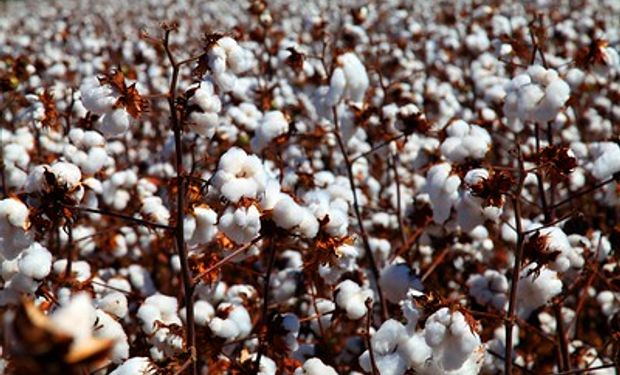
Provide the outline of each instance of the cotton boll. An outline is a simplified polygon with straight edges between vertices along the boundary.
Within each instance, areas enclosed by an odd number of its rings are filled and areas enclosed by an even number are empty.
[[[218,165],[218,169],[213,178],[213,186],[220,191],[223,196],[232,202],[238,202],[242,197],[255,198],[265,190],[266,178],[260,159],[254,155],[248,155],[241,148],[233,147],[223,154]]]
[[[329,90],[327,94],[326,104],[329,106],[335,106],[343,98],[346,88],[346,79],[344,71],[341,67],[337,67],[332,73],[331,77],[330,82]]]
[[[90,264],[85,261],[74,261],[71,268],[72,274],[75,279],[80,282],[84,282],[91,277],[91,271]],[[66,259],[59,259],[53,263],[52,267],[53,271],[56,275],[60,275],[66,273],[67,263],[68,263]]]
[[[193,216],[194,214],[195,227],[189,240],[190,244],[205,244],[210,242],[215,236],[218,230],[217,225],[217,213],[207,206],[199,206],[194,208]]]
[[[134,375],[138,374],[143,375],[154,375],[157,371],[157,369],[148,358],[144,357],[132,357],[126,361],[120,366],[110,373],[110,375]]]
[[[218,316],[214,317],[209,323],[209,329],[217,336],[225,339],[229,342],[240,338],[244,338],[248,336],[252,329],[252,323],[249,315],[247,311],[243,306],[226,303],[222,303],[218,308],[218,312],[225,312],[227,315],[225,319]]]
[[[214,135],[217,126],[219,122],[218,112],[220,112],[222,106],[219,97],[215,95],[212,83],[204,80],[194,92],[189,101],[189,105],[193,107],[194,110],[190,112],[188,125],[191,130],[203,136],[210,138]],[[191,86],[188,91],[192,90],[196,86]]]
[[[116,291],[111,291],[97,301],[97,306],[102,310],[110,314],[115,316],[120,319],[124,318],[128,312],[128,303],[127,298],[124,293]]]
[[[123,329],[122,325],[105,312],[101,310],[96,310],[97,327],[94,332],[94,337],[113,340],[113,346],[108,359],[114,363],[120,363],[129,357],[129,345],[127,336]]]
[[[223,233],[233,241],[239,244],[244,244],[249,242],[258,236],[261,227],[260,214],[255,206],[253,205],[246,208],[241,207],[236,209],[228,208],[221,217],[218,227]]]
[[[254,136],[251,141],[252,149],[254,152],[259,153],[272,142],[271,141],[281,135],[286,134],[289,128],[288,122],[283,113],[279,111],[271,111],[266,113],[260,120]]]
[[[451,312],[449,308],[441,308],[431,315],[427,320],[425,324],[425,338],[426,342],[433,350],[433,360],[437,362],[440,368],[446,371],[452,371],[457,370],[463,366],[474,353],[477,348],[481,345],[480,338],[472,329],[466,320],[464,315],[460,311]]]
[[[163,225],[167,225],[169,221],[170,217],[170,213],[167,208],[163,204],[161,198],[154,196],[143,199],[141,209],[141,214],[146,218],[156,223]]]
[[[522,319],[527,319],[533,311],[549,302],[554,297],[562,292],[562,283],[559,279],[556,272],[549,269],[543,265],[538,271],[535,271],[538,266],[536,263],[531,263],[522,270],[522,275],[518,283],[518,291],[517,298],[518,314]]]
[[[124,109],[118,108],[119,109],[114,109],[107,112],[102,116],[100,125],[99,130],[107,137],[112,137],[120,135],[126,133],[129,128],[129,115]]]
[[[468,159],[479,159],[484,157],[491,144],[491,138],[488,132],[484,129],[476,125],[470,125],[460,119],[452,123],[446,130],[448,136],[441,145],[441,152],[444,157],[454,163],[461,163]]]
[[[280,227],[287,230],[292,230],[301,234],[308,238],[313,238],[317,234],[319,227],[318,222],[313,214],[306,208],[299,205],[288,195],[283,195],[273,208],[272,216],[275,223]]]
[[[91,303],[91,298],[85,293],[81,293],[72,297],[69,303],[55,311],[50,317],[51,321],[58,330],[65,332],[75,339],[72,344],[78,346],[91,336],[93,327],[96,320],[96,312]]]
[[[478,303],[482,305],[489,305],[502,312],[505,309],[507,301],[507,295],[509,287],[508,281],[506,277],[497,271],[493,270],[487,270],[482,274],[477,274],[470,276],[467,282],[469,293],[476,301]]]
[[[397,263],[386,267],[381,271],[379,283],[384,292],[384,296],[392,303],[398,303],[406,297],[407,293],[411,288],[419,291],[423,291],[423,286],[420,280],[412,271],[406,263]]]
[[[363,289],[352,280],[345,280],[336,286],[336,305],[345,311],[348,318],[352,320],[357,320],[363,317],[368,312],[365,304],[367,299],[374,300],[374,292],[370,289]]]
[[[609,178],[620,171],[620,146],[614,142],[601,142],[599,143],[593,143],[590,147],[590,151],[594,159],[591,168],[592,174],[597,180],[601,181]]]
[[[341,64],[346,78],[346,94],[354,104],[360,105],[363,103],[365,94],[369,84],[368,76],[365,67],[355,53],[350,52],[342,55],[337,58],[337,63]]]
[[[294,375],[339,375],[333,367],[326,365],[318,358],[311,358],[306,360],[301,368],[297,368],[294,373]]]
[[[207,326],[209,322],[215,315],[215,311],[212,305],[206,301],[202,300],[197,300],[194,304],[194,319],[196,324],[200,326]],[[186,310],[187,309],[183,308],[180,314],[184,322],[186,322]]]
[[[546,252],[557,252],[558,254],[549,266],[550,269],[559,272],[566,272],[571,268],[578,269],[584,266],[585,262],[581,254],[579,254],[576,248],[572,246],[566,234],[559,227],[549,227],[538,230],[539,235],[544,241]]]
[[[37,280],[41,280],[47,276],[50,273],[52,264],[52,255],[47,249],[37,242],[35,242],[21,253],[18,262],[19,269],[22,274]]]
[[[30,228],[29,211],[28,207],[17,198],[7,198],[0,201],[0,253],[4,258],[11,259],[18,255],[18,252],[29,245],[31,241],[30,234],[26,231]]]
[[[81,102],[86,109],[97,114],[102,114],[112,109],[117,100],[112,95],[112,90],[106,86],[102,86],[96,77],[89,77],[84,80],[80,86]]]
[[[450,174],[452,167],[447,163],[441,163],[430,168],[427,174],[426,184],[424,190],[429,195],[431,206],[433,210],[433,220],[438,224],[442,224],[449,218],[451,209],[454,203],[458,198],[458,188],[461,182],[458,176]]]

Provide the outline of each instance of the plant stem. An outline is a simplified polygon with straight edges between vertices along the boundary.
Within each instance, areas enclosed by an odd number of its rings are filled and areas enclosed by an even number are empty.
[[[367,234],[364,227],[358,200],[352,168],[352,164],[349,158],[340,130],[337,110],[336,106],[332,106],[332,111],[335,129],[334,133],[341,152],[343,156],[353,197],[353,207],[357,220],[365,251],[365,256],[371,268],[371,271],[375,280],[375,284],[380,302],[383,321],[388,319],[387,305],[382,292],[379,282],[380,276],[378,267],[373,255],[371,249]]]
[[[166,30],[164,38],[164,48],[172,67],[172,75],[168,97],[168,101],[171,119],[171,123],[175,142],[175,157],[177,197],[176,218],[176,223],[174,229],[177,251],[179,256],[184,294],[184,299],[186,310],[186,344],[189,350],[191,358],[191,374],[198,375],[198,368],[196,358],[196,347],[195,326],[193,302],[193,285],[189,267],[187,250],[184,237],[185,181],[183,177],[183,164],[182,129],[182,123],[177,112],[176,103],[176,93],[179,74],[180,66],[176,61],[170,50],[169,41],[171,30]]]
[[[523,189],[525,178],[523,158],[518,144],[516,145],[518,156],[519,172],[517,189],[512,201],[515,214],[515,223],[517,235],[517,240],[514,263],[513,267],[508,309],[506,316],[505,329],[506,342],[505,349],[505,375],[512,375],[513,361],[513,327],[515,323],[515,315],[517,304],[518,283],[520,278],[521,262],[524,246],[524,236],[522,226],[522,217],[520,197]]]
[[[266,337],[264,341],[260,335],[261,338],[259,343],[259,347],[255,363],[255,373],[258,374],[260,370],[260,362],[267,344],[270,340],[271,334],[268,311],[269,291],[269,287],[272,271],[275,261],[276,248],[274,243],[275,239],[271,239],[267,247],[267,251],[269,252],[268,266],[266,270],[263,287],[263,302],[261,314],[262,316],[262,327],[266,328]]]

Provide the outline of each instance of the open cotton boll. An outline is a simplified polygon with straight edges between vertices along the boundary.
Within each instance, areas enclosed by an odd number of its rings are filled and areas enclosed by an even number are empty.
[[[148,357],[132,357],[124,362],[123,364],[110,373],[110,375],[153,375],[157,373],[157,369]]]
[[[260,214],[256,206],[252,205],[246,208],[242,207],[236,209],[229,207],[223,214],[220,219],[218,227],[225,235],[237,244],[244,244],[249,242],[258,236],[261,227]]]
[[[329,90],[327,94],[326,104],[329,106],[335,106],[343,98],[346,88],[346,77],[344,71],[341,67],[337,67],[332,73],[331,77],[330,82]]]
[[[115,316],[120,319],[124,318],[128,312],[128,302],[127,298],[124,293],[119,292],[114,290],[107,293],[101,298],[97,299],[97,306],[102,310],[106,312]]]
[[[76,280],[80,282],[84,282],[91,277],[91,268],[89,263],[85,261],[73,261],[72,264],[71,271]],[[66,273],[67,263],[68,263],[67,259],[59,259],[54,262],[52,266],[53,271],[56,275],[60,275]]]
[[[130,121],[128,112],[121,108],[116,108],[118,109],[113,109],[107,112],[102,116],[100,124],[98,128],[106,137],[112,137],[124,134],[129,129]]]
[[[351,52],[348,52],[339,56],[336,61],[338,65],[342,67],[346,81],[346,87],[344,95],[356,105],[362,105],[366,91],[369,85],[369,81],[366,69],[355,53]]]
[[[107,313],[101,310],[96,310],[96,327],[94,331],[94,337],[105,339],[109,339],[113,341],[113,346],[109,356],[109,360],[114,363],[120,363],[129,357],[129,345],[127,336],[123,329],[122,325],[114,319]]]
[[[220,194],[232,202],[237,203],[242,197],[251,198],[255,198],[264,191],[267,180],[261,161],[256,155],[248,155],[243,149],[236,147],[231,147],[220,159],[217,171],[213,177],[212,183],[215,188],[219,190]]]
[[[21,250],[28,246],[31,242],[30,234],[27,232],[30,227],[29,214],[29,208],[17,198],[7,198],[0,201],[0,254],[5,258],[12,259],[18,255]]]
[[[110,87],[101,85],[99,81],[96,77],[87,77],[82,83],[79,88],[82,104],[87,110],[97,114],[102,114],[112,109],[116,101],[116,100]]]
[[[438,224],[443,224],[449,217],[453,205],[458,198],[458,191],[461,181],[459,177],[451,174],[452,167],[447,163],[442,163],[432,166],[427,173],[426,182],[423,190],[428,194],[433,212],[433,220]]]
[[[370,289],[362,289],[358,284],[351,280],[346,280],[337,285],[335,293],[336,299],[336,305],[341,309],[345,311],[348,318],[352,320],[356,320],[362,318],[367,313],[366,300],[369,299],[374,300],[374,292]]]
[[[591,144],[590,151],[594,160],[591,167],[591,171],[594,177],[598,180],[605,180],[620,172],[620,146],[614,142],[600,142]]]
[[[143,216],[156,223],[164,225],[168,224],[170,217],[170,213],[163,203],[160,197],[152,196],[143,199],[141,209],[140,211]]]
[[[223,303],[218,306],[218,311],[220,314],[224,314],[225,318],[218,316],[214,317],[209,323],[209,329],[217,336],[225,339],[229,341],[247,337],[251,332],[252,328],[252,324],[250,316],[247,310],[243,306],[229,303]]]
[[[538,231],[540,240],[542,240],[545,246],[545,252],[557,252],[557,255],[549,265],[549,269],[559,272],[565,272],[572,268],[578,269],[584,266],[585,262],[581,254],[577,251],[578,249],[572,246],[567,236],[561,228],[557,227],[546,227],[548,228],[543,228]],[[532,224],[532,228],[536,228],[537,224]],[[526,228],[528,231],[530,228]]]
[[[529,121],[537,122],[543,124],[556,118],[556,117],[568,100],[570,96],[570,87],[566,82],[561,79],[556,71],[552,69],[546,69],[538,65],[532,65],[523,73],[515,77],[505,86],[506,94],[504,106],[504,113],[510,122],[518,119],[524,122]]]
[[[91,303],[91,299],[89,295],[85,293],[79,293],[71,298],[70,302],[52,313],[50,317],[51,321],[57,329],[70,335],[74,340],[71,345],[78,346],[92,336],[94,325],[97,318],[95,310]]]
[[[289,125],[287,119],[281,111],[271,111],[266,113],[265,113],[259,122],[254,135],[251,141],[252,150],[257,153],[260,153],[263,149],[269,145],[271,141],[279,136],[287,133],[289,129]]]
[[[376,364],[381,375],[402,375],[407,369],[408,365],[405,360],[396,350],[398,345],[407,337],[405,328],[400,322],[390,319],[383,323],[379,329],[371,338],[371,344]],[[372,372],[372,367],[370,355],[367,349],[359,358],[360,365],[366,372]]]
[[[257,375],[275,375],[277,370],[276,363],[270,358],[264,355],[260,359],[259,367]],[[253,363],[255,363],[257,359],[257,353],[253,353],[248,359]]]
[[[480,337],[470,326],[461,312],[457,311],[452,312],[449,308],[445,307],[438,310],[429,317],[425,324],[425,338],[427,345],[431,347],[433,351],[433,358],[442,370],[449,371],[459,370],[470,358],[481,345]]]
[[[518,283],[517,303],[518,309],[518,314],[521,318],[526,319],[530,316],[533,311],[549,302],[554,297],[562,292],[562,282],[558,277],[557,273],[543,266],[536,272],[538,265],[534,262],[525,267],[521,273],[522,275]]]
[[[609,291],[611,290],[604,290],[599,293],[596,298],[598,304],[600,305],[602,313],[607,317],[611,317],[615,315],[620,309],[620,293]]]
[[[229,37],[222,37],[214,43],[208,53],[208,62],[212,72],[214,80],[222,92],[228,92],[234,90],[237,83],[237,79],[236,75],[240,74],[249,70],[254,66],[255,62],[252,52],[245,49],[237,44],[235,40]]]
[[[318,358],[310,358],[304,362],[302,367],[296,369],[293,375],[339,375],[333,367],[326,365]]]
[[[214,134],[219,121],[218,113],[221,111],[221,102],[219,97],[215,94],[213,84],[208,81],[202,81],[194,92],[188,103],[191,109],[189,117],[188,125],[191,130],[201,135],[211,138]],[[188,88],[188,92],[197,86],[193,85]]]
[[[273,219],[276,225],[287,230],[292,230],[308,238],[313,238],[318,233],[319,225],[317,220],[313,214],[305,207],[303,207],[298,204],[288,195],[282,195],[281,199],[278,201],[273,209],[272,214]]]
[[[202,300],[197,300],[194,304],[194,320],[197,325],[202,326],[207,326],[210,321],[215,315],[215,311],[213,307],[209,302]],[[187,322],[186,315],[186,309],[187,308],[183,307],[179,314],[184,322]]]
[[[398,303],[406,297],[409,290],[412,289],[419,291],[423,291],[423,286],[420,280],[409,267],[406,263],[398,263],[385,267],[381,272],[379,282],[386,298],[393,303]]]
[[[205,244],[209,242],[214,238],[218,231],[217,224],[217,213],[207,206],[199,206],[194,208],[193,215],[195,223],[195,229],[193,230],[192,235],[189,239],[189,244]]]
[[[476,301],[478,303],[482,305],[489,305],[502,312],[506,307],[509,286],[507,278],[496,270],[487,270],[482,274],[475,274],[470,276],[467,282],[469,293]]]
[[[47,276],[50,273],[52,264],[52,256],[49,250],[36,241],[21,253],[18,261],[19,271],[23,274],[36,280],[41,280]]]
[[[477,125],[471,125],[462,120],[455,121],[446,128],[447,137],[443,142],[441,146],[441,152],[444,157],[454,163],[461,163],[469,159],[482,159],[491,145],[491,138],[488,132],[483,128]]]

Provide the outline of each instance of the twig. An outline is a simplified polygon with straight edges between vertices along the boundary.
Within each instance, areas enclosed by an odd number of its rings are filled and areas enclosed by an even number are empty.
[[[391,166],[393,170],[394,175],[394,179],[396,187],[397,209],[397,215],[399,232],[401,239],[401,243],[403,246],[406,242],[406,238],[404,230],[404,226],[402,214],[401,192],[400,183],[400,179],[398,171],[397,160],[397,156],[393,154],[391,156]]]
[[[336,106],[332,106],[332,111],[335,129],[334,133],[341,152],[343,156],[353,197],[353,206],[365,250],[365,256],[371,268],[371,271],[375,280],[375,284],[380,302],[383,321],[388,319],[387,305],[383,295],[382,290],[379,284],[379,280],[380,276],[378,267],[373,255],[366,231],[364,227],[358,200],[351,162],[350,160],[340,131],[338,115]]]
[[[380,374],[377,366],[373,348],[371,342],[370,331],[372,324],[372,299],[368,298],[365,303],[367,309],[366,316],[367,314],[366,325],[366,331],[364,336],[367,348],[368,348],[371,365],[371,372],[373,375]]]
[[[187,249],[184,238],[185,180],[182,176],[183,172],[183,151],[181,135],[182,133],[182,123],[177,112],[176,103],[176,93],[180,67],[170,50],[169,39],[172,29],[170,28],[165,30],[163,45],[167,56],[172,68],[172,76],[170,82],[168,101],[171,119],[171,123],[175,142],[175,163],[177,188],[176,197],[177,209],[176,224],[174,229],[177,251],[179,256],[187,318],[186,339],[186,344],[189,350],[192,368],[191,373],[194,375],[198,375],[198,368],[195,354],[196,346],[195,327],[193,303],[193,285],[189,267]]]
[[[271,335],[268,312],[269,290],[269,286],[273,267],[274,267],[276,251],[275,240],[271,239],[266,249],[269,253],[268,268],[267,266],[263,287],[263,291],[262,320],[262,327],[266,327],[266,340],[259,340],[259,347],[255,364],[255,373],[258,373],[260,369],[260,362],[267,343],[270,341]]]
[[[517,237],[517,241],[512,276],[508,310],[506,314],[506,319],[505,326],[506,330],[505,365],[505,375],[512,375],[513,359],[513,328],[515,320],[515,313],[517,305],[517,294],[521,268],[521,260],[525,243],[522,226],[522,217],[520,197],[522,192],[525,180],[523,155],[522,157],[519,146],[517,143],[516,148],[518,156],[519,170],[518,182],[516,191],[512,201],[515,213],[515,220]]]
[[[204,271],[194,277],[193,280],[194,285],[200,281],[202,277],[211,272],[217,269],[241,253],[245,251],[252,246],[262,239],[262,237],[258,236],[250,242],[242,246],[231,253],[224,258],[219,261],[215,264],[211,266]]]
[[[113,211],[109,211],[104,209],[96,209],[87,207],[79,206],[66,205],[61,203],[66,208],[78,211],[92,213],[121,219],[130,222],[152,228],[158,229],[171,230],[175,228],[168,225],[156,223],[145,220]]]

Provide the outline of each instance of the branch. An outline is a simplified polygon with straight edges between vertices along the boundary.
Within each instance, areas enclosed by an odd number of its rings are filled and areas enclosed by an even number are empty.
[[[365,256],[371,268],[371,271],[375,280],[375,285],[377,289],[377,293],[380,301],[383,321],[388,319],[387,305],[382,292],[379,282],[380,276],[378,267],[373,255],[371,249],[367,234],[364,227],[358,200],[353,173],[351,160],[349,159],[344,142],[341,135],[337,111],[336,106],[332,106],[332,111],[335,129],[334,133],[341,152],[343,156],[354,201],[353,206],[365,250]]]
[[[192,375],[198,375],[198,368],[195,354],[196,346],[195,327],[193,301],[193,285],[189,267],[187,249],[184,238],[185,180],[182,176],[183,172],[182,157],[183,157],[182,138],[182,123],[177,112],[176,103],[176,94],[180,65],[176,61],[170,50],[169,37],[172,29],[165,30],[163,45],[167,56],[172,68],[172,74],[169,91],[168,98],[172,129],[174,133],[175,147],[175,163],[177,188],[176,201],[177,205],[176,210],[176,224],[174,230],[176,246],[180,261],[185,304],[187,317],[186,322],[187,326],[186,331],[186,345],[191,355]]]

